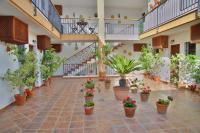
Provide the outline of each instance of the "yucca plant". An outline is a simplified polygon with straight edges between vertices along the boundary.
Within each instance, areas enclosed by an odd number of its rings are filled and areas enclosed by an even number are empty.
[[[107,65],[113,69],[115,71],[120,74],[121,78],[119,82],[120,86],[120,87],[124,87],[126,86],[126,82],[125,75],[135,71],[141,70],[142,68],[142,67],[139,63],[134,60],[131,60],[125,57],[126,56],[118,55],[113,55],[115,56],[111,56],[107,58],[106,57],[105,64]]]

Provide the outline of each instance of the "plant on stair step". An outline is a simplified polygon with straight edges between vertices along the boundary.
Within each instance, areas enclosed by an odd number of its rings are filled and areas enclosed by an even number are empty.
[[[121,87],[126,87],[127,85],[125,75],[135,71],[138,71],[142,69],[142,67],[139,62],[134,61],[136,60],[131,60],[125,57],[126,56],[118,55],[113,55],[115,56],[110,56],[105,60],[105,64],[112,68],[113,70],[120,74],[121,78],[119,81],[120,88]]]

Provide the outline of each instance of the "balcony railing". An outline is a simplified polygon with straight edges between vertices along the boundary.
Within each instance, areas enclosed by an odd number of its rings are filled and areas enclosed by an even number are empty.
[[[37,15],[37,10],[39,10],[46,18],[50,23],[51,21],[52,26],[56,28],[61,34],[62,32],[62,26],[60,18],[60,16],[59,16],[57,11],[54,6],[50,0],[32,0],[32,2],[35,7],[35,15]]]
[[[120,39],[129,40],[133,40],[138,38],[138,33],[139,35],[138,30],[138,20],[124,19],[105,19],[105,29],[106,39],[110,39],[113,40],[118,39],[122,40]]]
[[[143,18],[140,21],[139,28],[140,33],[149,31],[150,30],[167,23],[176,19],[180,17],[190,13],[198,9],[198,4],[199,0],[167,0],[167,1],[149,13]]]
[[[88,19],[72,18],[62,18],[61,20],[63,27],[63,34],[94,34],[98,33],[98,20],[96,19]]]

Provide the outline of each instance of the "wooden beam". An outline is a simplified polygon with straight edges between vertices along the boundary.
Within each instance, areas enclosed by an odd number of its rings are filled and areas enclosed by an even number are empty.
[[[64,41],[90,41],[88,42],[93,41],[98,41],[98,36],[94,34],[90,35],[91,34],[77,34],[73,35],[74,34],[70,35],[61,35],[61,40]]]

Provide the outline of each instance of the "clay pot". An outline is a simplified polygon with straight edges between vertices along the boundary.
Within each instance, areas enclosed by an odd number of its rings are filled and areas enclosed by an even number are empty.
[[[124,106],[125,116],[129,118],[133,118],[135,114],[136,107],[131,108],[125,107]]]
[[[85,102],[89,101],[93,101],[94,96],[85,96]]]
[[[50,84],[49,85],[49,80],[47,79],[48,80],[44,80],[44,86],[48,87]]]
[[[105,88],[108,89],[109,89],[111,85],[111,81],[110,80],[106,80],[105,83]]]
[[[26,95],[24,94],[25,95],[16,94],[15,97],[15,103],[20,106],[25,104],[26,100]]]
[[[157,112],[161,114],[166,114],[167,110],[167,109],[169,105],[167,105],[159,104],[158,102],[156,103],[157,107]]]
[[[128,96],[129,91],[129,87],[125,87],[115,86],[113,88],[115,96],[116,99],[120,101],[123,101],[124,98]]]
[[[154,78],[154,81],[159,82],[160,82],[160,77],[158,76],[154,76],[153,80]]]
[[[52,78],[48,78],[49,85],[51,85],[52,81]]]
[[[91,89],[87,88],[85,89],[86,93],[87,91],[91,93],[92,94],[94,94],[94,88]]]
[[[85,107],[85,115],[89,115],[93,114],[93,112],[94,106],[90,107]]]
[[[104,81],[106,78],[106,72],[99,72],[99,79],[100,81]]]
[[[29,89],[26,89],[25,92],[27,96],[27,98],[29,98],[33,96],[33,91]]]
[[[149,97],[150,94],[148,94],[140,93],[140,98],[142,102],[144,102],[148,101]]]

